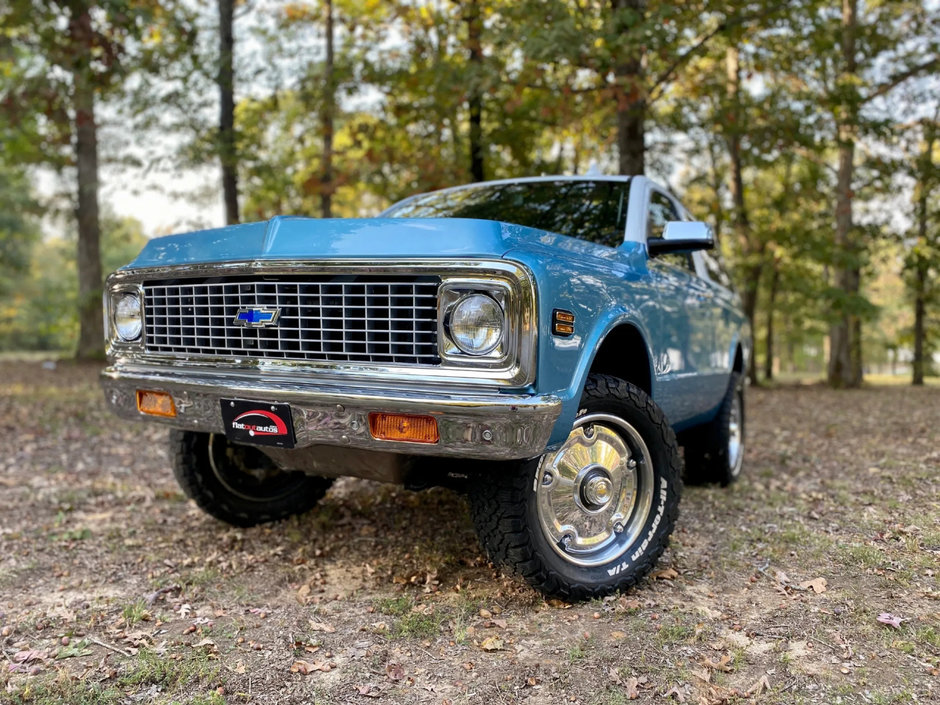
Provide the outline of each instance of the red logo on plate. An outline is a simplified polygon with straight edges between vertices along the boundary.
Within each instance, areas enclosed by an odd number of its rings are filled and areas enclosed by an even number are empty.
[[[245,412],[241,414],[232,421],[232,429],[247,431],[250,436],[271,436],[287,434],[287,427],[283,420],[275,414],[268,411],[259,409]]]

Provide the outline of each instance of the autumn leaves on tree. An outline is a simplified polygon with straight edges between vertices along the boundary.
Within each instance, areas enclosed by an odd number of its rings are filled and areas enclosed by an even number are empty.
[[[860,385],[866,357],[877,358],[890,345],[911,345],[916,380],[928,372],[935,322],[937,256],[937,17],[921,1],[869,2],[824,0],[650,3],[646,0],[496,0],[251,2],[224,0],[202,10],[175,0],[11,0],[0,12],[2,31],[0,105],[0,183],[13,183],[37,164],[71,177],[80,285],[78,356],[97,356],[101,347],[99,223],[100,115],[119,116],[143,139],[154,124],[171,133],[174,153],[148,155],[186,168],[213,162],[220,168],[226,222],[263,219],[279,212],[339,218],[366,214],[411,193],[474,180],[546,173],[584,173],[593,163],[607,173],[651,173],[669,182],[700,215],[710,214],[735,274],[759,346],[750,380],[773,376],[779,350],[794,364],[804,347],[829,339],[827,376],[833,387]],[[909,343],[880,337],[866,287],[887,250],[895,252],[910,295]],[[907,159],[891,158],[892,145],[902,145]]]

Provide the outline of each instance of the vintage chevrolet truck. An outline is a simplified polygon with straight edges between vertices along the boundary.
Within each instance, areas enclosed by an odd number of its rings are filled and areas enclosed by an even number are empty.
[[[741,472],[744,445],[744,373],[750,353],[750,332],[727,277],[713,253],[713,232],[690,216],[671,194],[645,177],[541,177],[479,183],[413,196],[371,219],[284,218],[152,239],[133,262],[108,277],[105,294],[108,365],[101,378],[107,403],[119,416],[168,424],[174,472],[185,493],[210,515],[242,527],[308,511],[323,497],[334,477],[349,475],[409,485],[454,485],[465,489],[482,544],[493,562],[514,570],[544,594],[583,600],[626,588],[648,573],[664,550],[676,521],[684,466],[686,481],[731,483]]]

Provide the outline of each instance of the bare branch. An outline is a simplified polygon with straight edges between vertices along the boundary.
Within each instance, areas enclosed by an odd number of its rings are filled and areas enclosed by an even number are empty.
[[[648,103],[652,104],[663,95],[663,87],[672,77],[676,72],[680,68],[690,60],[708,44],[714,37],[734,27],[772,15],[779,9],[786,7],[786,3],[779,3],[761,12],[727,19],[708,32],[698,38],[689,49],[679,56],[663,71],[658,75],[650,88]]]
[[[908,79],[922,72],[933,69],[940,65],[940,57],[935,56],[930,60],[925,62],[911,67],[892,76],[886,81],[877,87],[866,97],[861,100],[863,104],[884,95]]]

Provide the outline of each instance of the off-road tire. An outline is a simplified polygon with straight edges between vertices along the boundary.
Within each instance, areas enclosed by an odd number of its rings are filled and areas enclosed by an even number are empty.
[[[686,432],[682,440],[685,451],[685,470],[684,479],[689,485],[718,484],[725,487],[736,481],[740,476],[743,464],[745,429],[744,379],[741,373],[733,372],[730,377],[728,388],[716,417],[710,422]],[[736,453],[731,450],[733,433],[732,424],[736,399],[737,403],[738,442],[739,446]]]
[[[639,528],[636,540],[622,548],[611,548],[619,553],[601,565],[578,565],[563,557],[552,543],[539,515],[538,483],[543,476],[543,457],[550,464],[553,454],[520,463],[506,463],[490,468],[472,483],[469,494],[472,517],[483,547],[494,564],[510,568],[543,594],[571,601],[601,597],[633,586],[653,568],[665,549],[677,519],[681,485],[681,461],[675,436],[662,411],[641,389],[620,379],[605,375],[590,375],[582,396],[578,419],[588,419],[603,415],[617,416],[638,431],[649,452],[654,494],[646,519],[637,519]]]
[[[333,479],[307,475],[301,472],[278,471],[270,459],[256,448],[230,443],[223,435],[179,430],[170,430],[170,455],[174,474],[185,495],[211,516],[231,525],[245,527],[278,520],[310,511],[325,494]],[[234,456],[264,468],[269,475],[258,481],[229,462]],[[211,451],[216,453],[215,467],[210,456]],[[233,489],[237,481],[241,491]]]

